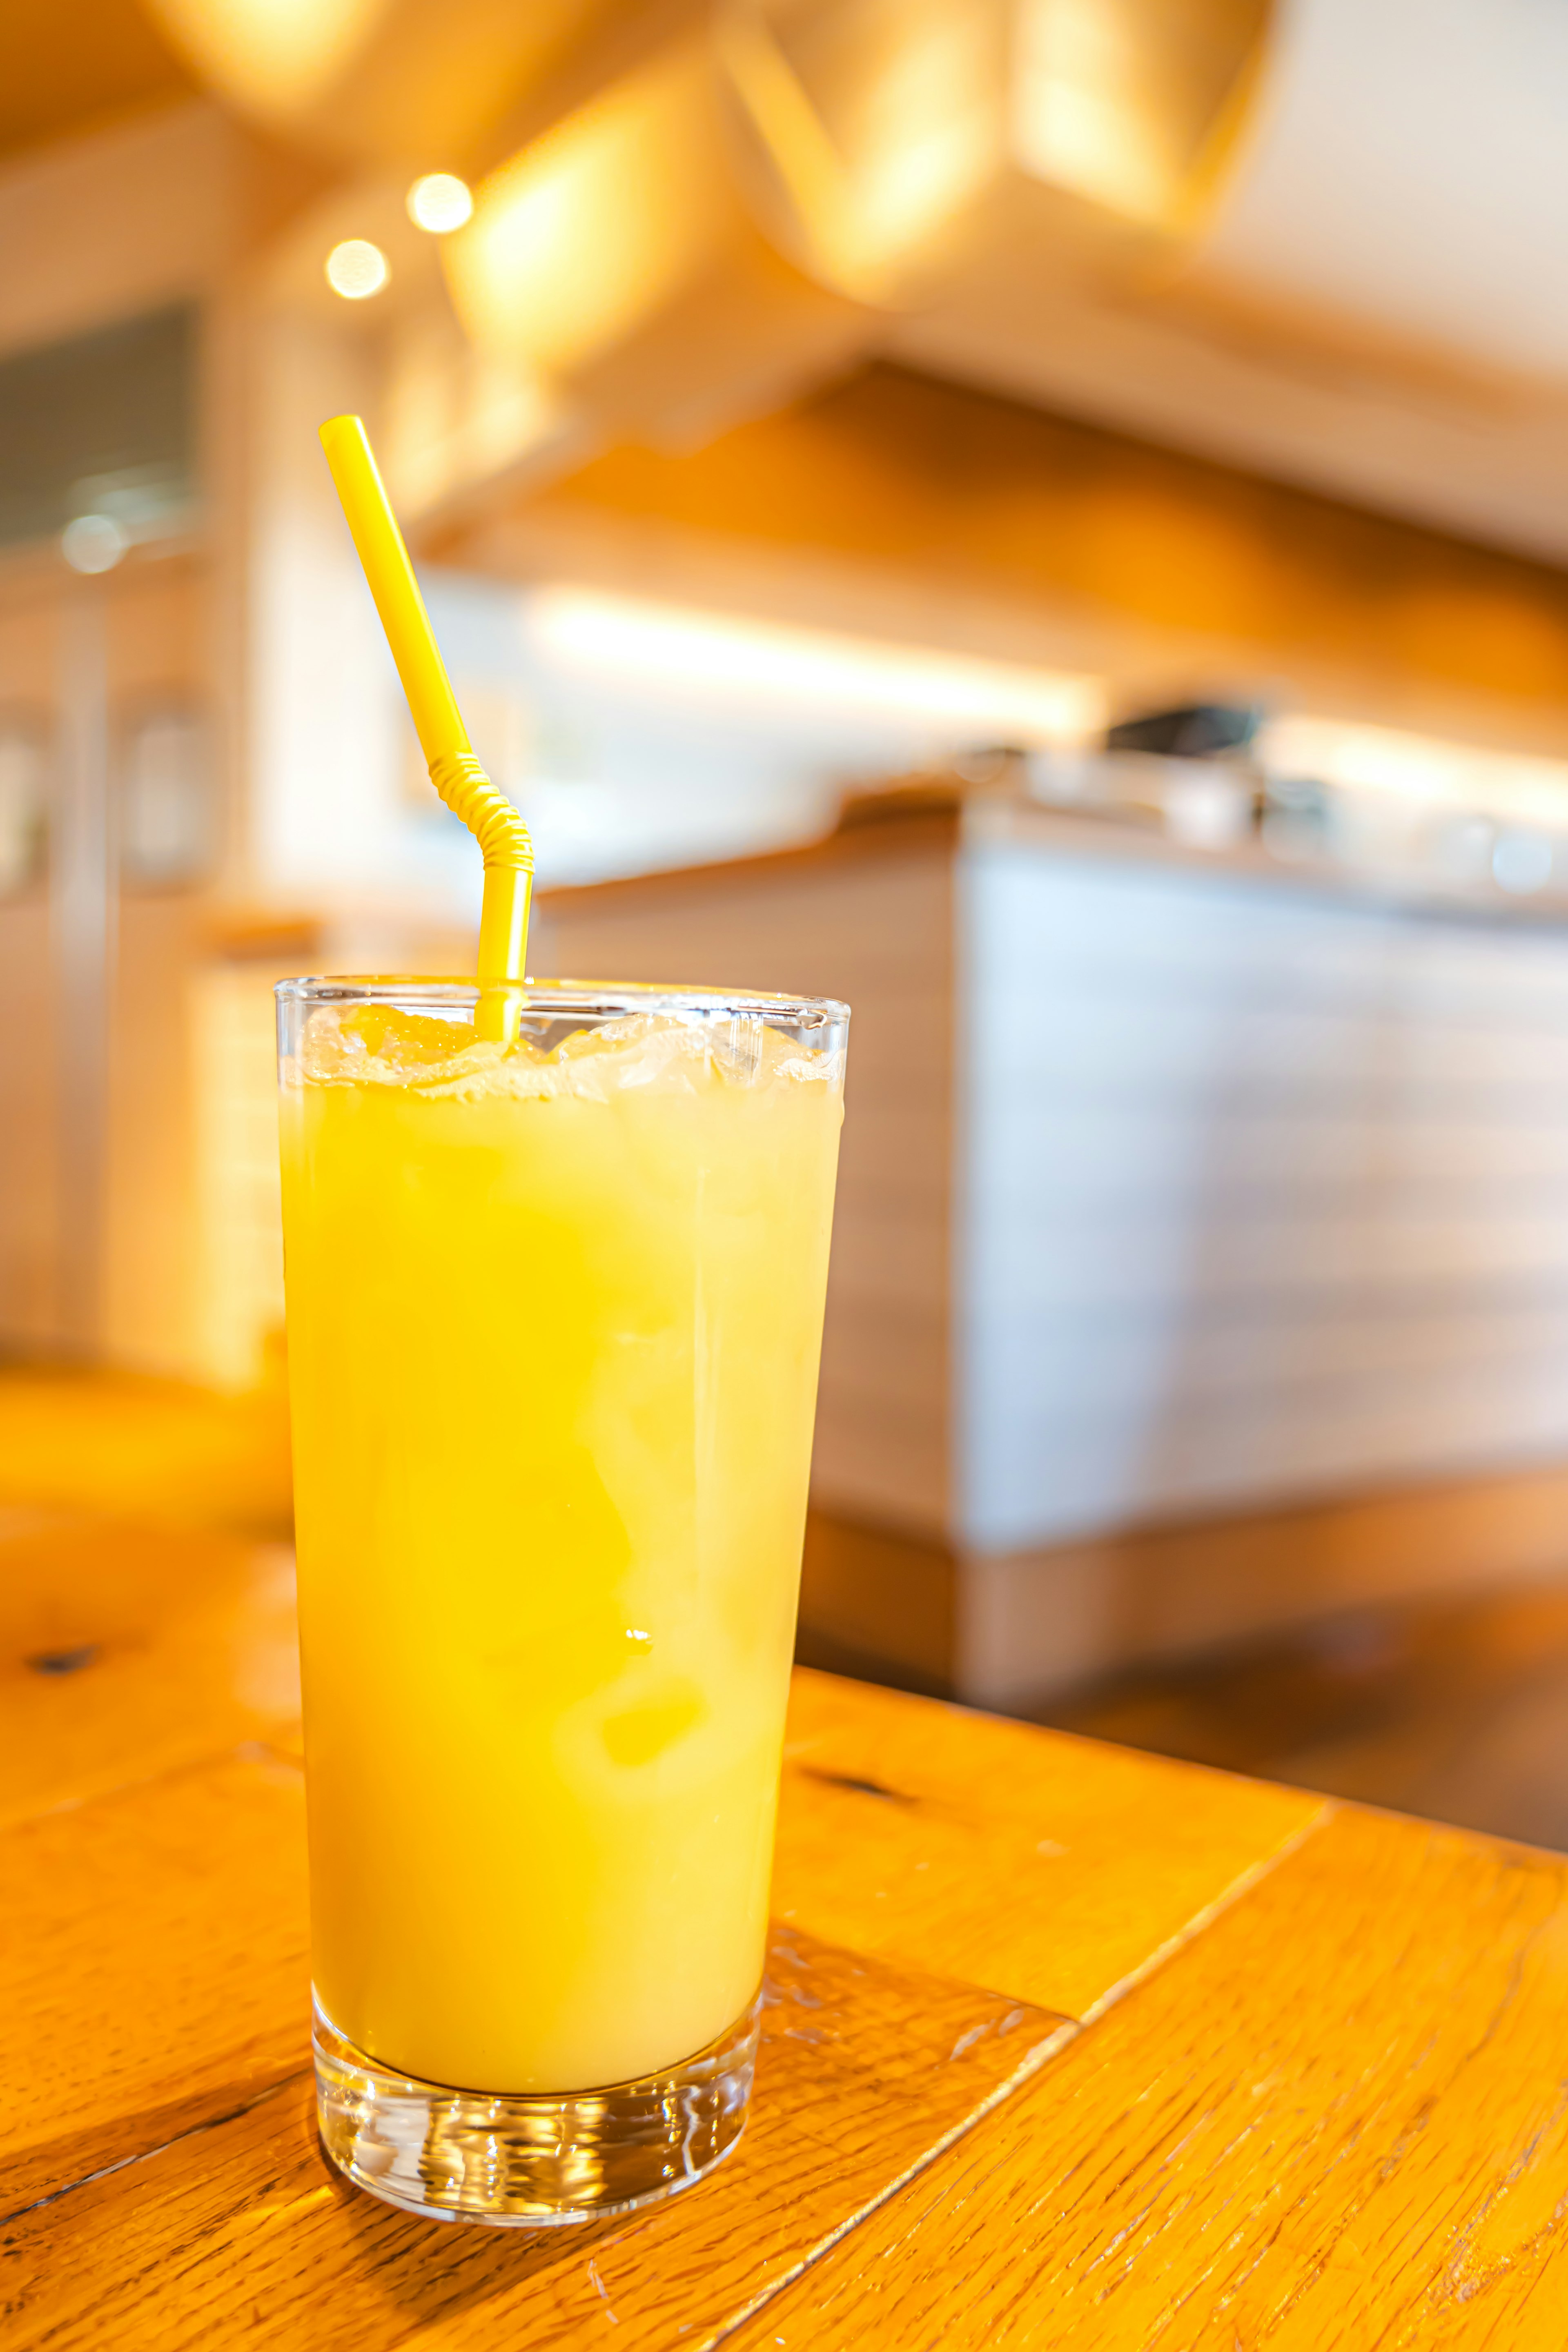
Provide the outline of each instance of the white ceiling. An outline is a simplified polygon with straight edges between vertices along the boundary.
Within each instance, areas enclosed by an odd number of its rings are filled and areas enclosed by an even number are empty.
[[[1342,496],[1559,561],[1568,557],[1568,8],[1544,0],[1287,0],[1278,10],[1242,137],[1205,224],[1188,236],[1130,242],[1107,218],[1016,172],[989,229],[929,307],[894,330],[892,347],[907,360]]]

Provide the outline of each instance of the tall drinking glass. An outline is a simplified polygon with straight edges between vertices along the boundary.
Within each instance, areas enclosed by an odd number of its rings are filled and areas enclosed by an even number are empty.
[[[279,992],[288,1318],[295,1454],[320,2122],[329,2155],[357,2183],[406,2210],[497,2223],[553,2224],[639,2205],[697,2180],[740,2136],[750,2092],[784,1718],[805,1514],[848,1019],[838,1003],[586,983],[511,985],[510,1042],[477,1036],[471,982],[286,981]]]

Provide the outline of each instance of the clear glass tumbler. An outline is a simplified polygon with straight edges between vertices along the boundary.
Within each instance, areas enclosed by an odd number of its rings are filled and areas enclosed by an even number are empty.
[[[510,990],[509,1043],[477,1036],[471,982],[308,979],[279,988],[288,1320],[295,1455],[320,2119],[327,2151],[351,2179],[405,2210],[494,2223],[548,2225],[626,2210],[687,2187],[721,2158],[743,2128],[751,2084],[784,1717],[805,1514],[848,1019],[838,1003],[588,983],[531,983]]]

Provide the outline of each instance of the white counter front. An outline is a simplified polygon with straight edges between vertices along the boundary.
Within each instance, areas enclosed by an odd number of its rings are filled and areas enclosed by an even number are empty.
[[[957,1511],[963,1540],[981,1550],[1014,1549],[1128,1521],[1568,1453],[1568,929],[1359,897],[1269,877],[1087,855],[1019,836],[964,845],[959,873],[958,1391],[961,1432]]]
[[[802,851],[551,897],[543,912],[557,971],[837,994],[853,1004],[847,1106],[813,1486],[817,1508],[847,1534],[819,1585],[855,1645],[984,1698],[1004,1698],[1134,1655],[1196,1643],[1394,1588],[1515,1571],[1479,1506],[1444,1553],[1462,1514],[1435,1505],[1437,1539],[1400,1559],[1365,1525],[1352,1563],[1340,1523],[1226,1554],[1182,1531],[1415,1487],[1541,1470],[1526,1540],[1533,1561],[1568,1554],[1568,921],[1401,894],[1286,868],[1255,851],[1212,857],[1115,825],[973,802],[965,809],[881,820]]]

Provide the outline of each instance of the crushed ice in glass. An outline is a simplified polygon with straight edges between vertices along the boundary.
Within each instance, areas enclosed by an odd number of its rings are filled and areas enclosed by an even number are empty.
[[[652,1086],[696,1093],[715,1086],[754,1087],[779,1082],[837,1082],[838,1056],[803,1045],[759,1014],[634,1013],[573,1032],[549,1052],[523,1038],[510,1044],[475,1039],[470,1024],[409,1013],[393,1005],[361,1004],[321,1006],[310,1017],[298,1058],[287,1075],[295,1084],[395,1086],[430,1098],[570,1098],[603,1102],[631,1089]]]

